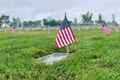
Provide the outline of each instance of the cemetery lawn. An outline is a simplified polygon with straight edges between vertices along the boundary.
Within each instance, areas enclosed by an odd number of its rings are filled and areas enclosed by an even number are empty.
[[[56,31],[54,30],[51,31],[50,35],[47,34],[47,29],[46,31],[40,30],[26,31],[10,32],[0,32],[0,80],[120,80],[120,32],[113,32],[112,36],[107,36],[102,33],[99,29],[88,29],[90,30],[81,29],[80,31],[76,30],[75,29],[75,33],[77,38],[77,42],[74,44],[70,46],[71,53],[67,59],[63,60],[52,65],[46,65],[36,60],[38,57],[53,53],[54,52],[66,52],[65,49],[56,49],[55,47],[55,43]]]

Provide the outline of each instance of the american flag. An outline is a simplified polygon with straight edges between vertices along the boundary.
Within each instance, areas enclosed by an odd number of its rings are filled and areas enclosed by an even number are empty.
[[[102,25],[101,31],[107,35],[111,35],[112,33],[112,29],[106,26],[107,25]]]
[[[57,34],[56,41],[56,48],[60,48],[65,47],[75,42],[75,37],[73,32],[70,26],[70,22],[68,20],[66,16],[66,15],[65,13],[65,17],[61,25],[60,24],[60,28]]]
[[[14,27],[9,30],[12,32],[16,32],[16,28]]]

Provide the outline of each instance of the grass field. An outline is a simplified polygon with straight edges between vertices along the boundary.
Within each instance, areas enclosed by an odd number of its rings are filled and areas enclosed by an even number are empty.
[[[40,63],[36,61],[36,57],[37,57],[49,54],[53,52],[56,52],[61,51],[65,52],[65,50],[63,49],[55,49],[55,43],[56,31],[52,30],[49,36],[46,31],[39,30],[33,31],[29,31],[23,32],[25,31],[14,32],[16,33],[8,32],[0,32],[0,80],[120,80],[120,32],[113,32],[112,36],[107,36],[102,33],[99,29],[92,29],[86,30],[82,29],[79,31],[75,31],[76,36],[78,40],[79,41],[70,46],[72,52],[68,58],[52,65],[46,65],[42,63]]]

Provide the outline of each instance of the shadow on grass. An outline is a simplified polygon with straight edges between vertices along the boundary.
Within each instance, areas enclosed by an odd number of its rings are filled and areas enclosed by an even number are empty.
[[[32,57],[36,59],[41,57],[49,55],[57,52],[58,53],[66,53],[66,49],[64,48],[59,49],[55,48],[51,48],[53,49],[41,49],[33,54]],[[73,49],[75,50],[71,49],[72,50],[68,53],[74,53],[78,50],[76,49],[77,50]]]
[[[116,61],[111,61],[107,62],[103,60],[99,60],[97,61],[96,62],[97,66],[101,68],[112,68],[116,66],[116,65],[120,65],[120,62]]]
[[[103,37],[92,37],[89,39],[94,40],[103,40],[105,38]]]
[[[64,49],[56,49],[52,48],[54,49],[41,49],[33,54],[32,56],[35,58],[43,57],[44,56],[49,55],[56,52],[64,52]]]
[[[101,55],[93,55],[89,57],[92,59],[97,59],[101,58]]]
[[[86,54],[88,55],[84,57],[87,59],[92,60],[96,60],[101,58],[103,56],[99,54]]]
[[[120,49],[120,44],[118,43],[112,43],[114,44],[110,44],[109,43],[108,48],[115,49]]]

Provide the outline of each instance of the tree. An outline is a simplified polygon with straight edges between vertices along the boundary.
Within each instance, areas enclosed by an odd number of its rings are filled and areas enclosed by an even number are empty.
[[[21,27],[21,22],[20,18],[13,18],[11,24],[11,26],[17,27]]]
[[[0,28],[5,27],[9,27],[10,19],[9,21],[9,16],[5,15],[1,15],[3,16],[0,16]]]
[[[31,21],[23,21],[22,25],[23,23],[23,27],[40,27],[41,25],[41,20],[33,20],[35,21],[29,20]]]
[[[98,21],[97,19],[96,24],[101,24],[99,25],[105,24],[107,23],[103,20],[102,15],[103,14],[99,14],[98,17]]]
[[[5,15],[3,15],[1,16],[2,22],[2,23],[9,24],[10,20],[9,22],[9,16]]]
[[[78,22],[77,18],[74,18],[74,20],[73,24],[76,25],[78,24]]]
[[[10,20],[9,22],[9,16],[5,15],[2,15],[0,18],[1,23],[9,24]]]
[[[56,26],[60,24],[57,20],[53,19],[48,21],[50,22],[48,23],[50,27],[51,26]]]
[[[82,23],[85,24],[90,25],[88,24],[93,24],[92,17],[93,19],[93,14],[89,12],[87,12],[87,13],[82,15]]]
[[[115,15],[113,13],[112,15],[112,25],[117,26],[118,26],[118,24],[115,19]]]
[[[99,22],[102,22],[103,21],[102,16],[103,15],[99,14],[98,19]]]
[[[43,19],[43,24],[46,26],[48,26],[48,20],[47,19]]]
[[[46,26],[56,26],[60,24],[61,22],[61,21],[53,19],[48,19],[50,20],[46,19],[43,19],[43,24]]]
[[[35,26],[41,26],[41,20],[37,20],[35,21],[34,22]]]
[[[2,25],[2,18],[0,16],[0,29]]]

